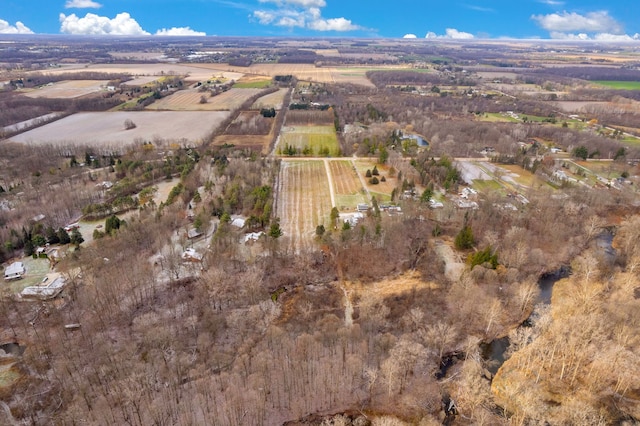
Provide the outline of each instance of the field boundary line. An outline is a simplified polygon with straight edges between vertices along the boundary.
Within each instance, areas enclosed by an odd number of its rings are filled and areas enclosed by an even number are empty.
[[[335,199],[335,191],[334,193],[332,174],[330,168],[329,163],[330,162],[326,159],[323,160],[325,168],[329,186],[332,208],[337,207]]]

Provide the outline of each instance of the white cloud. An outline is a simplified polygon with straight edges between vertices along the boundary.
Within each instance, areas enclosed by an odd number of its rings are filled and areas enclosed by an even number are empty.
[[[273,25],[291,28],[304,28],[316,31],[332,31],[343,32],[363,29],[361,26],[354,24],[351,20],[344,17],[332,18],[324,18],[320,9],[326,6],[326,0],[258,0],[264,4],[270,3],[274,5],[276,9],[268,10],[255,10],[250,17],[256,20],[263,25]]]
[[[624,31],[622,25],[609,15],[607,11],[603,11],[591,12],[583,15],[573,12],[570,13],[565,11],[561,13],[554,13],[546,15],[532,15],[531,19],[535,21],[544,29],[550,32],[559,32],[563,33],[572,32],[594,32],[603,33],[620,34]]]
[[[101,8],[102,4],[96,2],[91,0],[68,0],[65,4],[65,8]]]
[[[640,40],[640,34],[637,33],[633,36],[626,34],[597,33],[591,36],[586,33],[573,33],[551,32],[550,35],[553,39],[577,41],[589,41],[612,42],[631,42]]]
[[[406,34],[402,37],[405,39],[415,39],[418,37],[414,34]]]
[[[162,28],[155,33],[155,35],[162,36],[206,36],[206,33],[193,30],[189,27],[173,27],[169,29]]]
[[[564,1],[550,0],[541,0],[538,2],[551,6],[561,6],[565,4],[565,2]]]
[[[424,38],[431,39],[474,39],[475,37],[473,34],[465,32],[460,31],[456,29],[450,28],[445,29],[445,35],[438,35],[433,32],[428,32]]]
[[[10,25],[7,21],[0,19],[0,34],[33,34],[35,33],[21,22],[17,21],[14,25]]]
[[[260,24],[267,25],[272,23],[276,18],[276,17],[273,13],[264,11],[255,11],[253,15],[253,16],[257,18]]]
[[[320,31],[351,31],[360,29],[359,25],[354,25],[351,20],[346,19],[341,17],[342,18],[322,19],[317,19],[313,21],[309,22],[308,27],[313,30]]]
[[[262,3],[273,3],[281,7],[292,6],[304,8],[309,8],[313,7],[320,8],[326,6],[326,0],[258,0]]]
[[[90,13],[87,13],[83,19],[73,14],[67,16],[61,13],[59,16],[61,27],[60,31],[67,34],[86,35],[123,35],[128,36],[149,35],[149,33],[143,30],[136,20],[132,18],[128,13],[124,12],[117,15],[112,19]]]

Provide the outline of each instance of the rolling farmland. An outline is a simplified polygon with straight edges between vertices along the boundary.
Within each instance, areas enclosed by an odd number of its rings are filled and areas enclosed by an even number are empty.
[[[321,224],[328,225],[331,208],[331,193],[324,162],[320,160],[311,160],[307,161],[299,160],[284,160],[282,164],[278,180],[277,195],[276,217],[280,217],[280,224],[284,234],[282,238],[283,248],[290,252],[298,253],[314,248],[315,228]]]
[[[143,111],[133,112],[126,112],[100,112],[78,113],[46,125],[12,137],[12,141],[34,146],[46,144],[67,145],[87,145],[105,149],[117,149],[133,144],[137,141],[179,141],[184,140],[197,144],[209,133],[214,129],[228,116],[229,112],[177,112],[163,111],[147,112]],[[136,124],[135,129],[125,130],[124,123],[128,118]]]
[[[37,97],[52,99],[71,99],[102,91],[104,89],[108,82],[107,80],[70,80],[68,81],[62,81],[54,84],[48,85],[22,92],[26,96],[32,98],[39,98]]]
[[[246,100],[260,92],[263,89],[231,89],[216,96],[210,97],[208,92],[201,92],[196,89],[182,90],[159,100],[147,107],[148,110],[169,111],[227,111],[239,108]],[[207,101],[206,103],[199,103],[203,95]]]

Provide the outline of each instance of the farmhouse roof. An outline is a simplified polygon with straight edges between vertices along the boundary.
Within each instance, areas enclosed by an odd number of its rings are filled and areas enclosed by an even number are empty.
[[[5,269],[5,277],[17,274],[24,274],[25,272],[25,268],[23,263],[21,262],[15,262]]]

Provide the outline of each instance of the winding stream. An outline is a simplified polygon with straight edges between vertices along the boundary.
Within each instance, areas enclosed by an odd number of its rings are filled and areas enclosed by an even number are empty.
[[[519,327],[527,327],[531,326],[531,317],[536,315],[537,306],[543,306],[551,304],[551,298],[554,284],[559,280],[568,277],[571,273],[571,267],[562,265],[559,269],[551,273],[544,274],[539,278],[538,283],[540,290],[538,302],[534,311]],[[481,352],[482,356],[486,363],[487,369],[494,375],[505,361],[505,354],[510,344],[508,336],[493,340],[489,343],[484,343],[480,345]],[[605,231],[595,239],[593,244],[600,261],[604,261],[613,264],[616,258],[616,253],[612,245],[614,234],[610,231]]]

